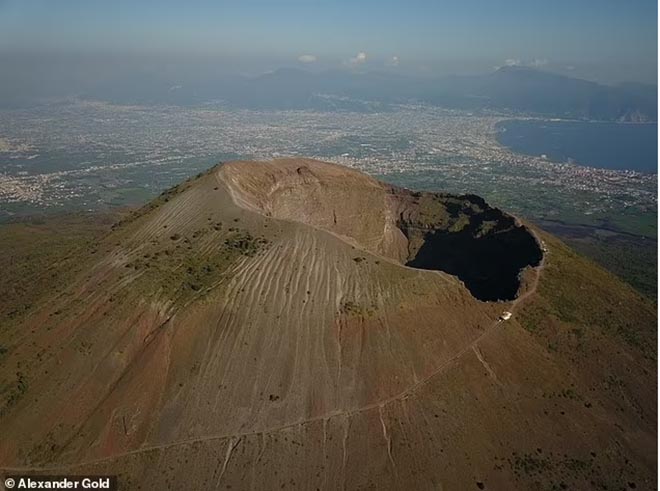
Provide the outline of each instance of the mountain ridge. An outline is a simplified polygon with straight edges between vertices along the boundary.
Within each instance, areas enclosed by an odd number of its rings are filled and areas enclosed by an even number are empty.
[[[255,77],[223,77],[213,82],[205,80],[203,84],[190,81],[149,82],[144,88],[144,96],[139,96],[141,84],[118,80],[103,88],[96,88],[83,93],[83,97],[110,101],[121,104],[132,103],[195,105],[218,100],[229,107],[278,110],[383,111],[396,104],[421,103],[462,110],[512,111],[548,117],[633,122],[657,121],[657,88],[639,84],[624,84],[609,86],[529,67],[507,66],[482,75],[459,75],[434,78],[426,78],[381,71],[365,71],[331,70],[316,72],[291,67],[283,68]]]
[[[469,111],[514,112],[544,117],[634,122],[657,121],[657,86],[633,82],[610,85],[574,78],[529,66],[505,66],[490,72],[469,75],[425,76],[400,70],[333,68],[318,71],[289,65],[260,75],[231,74],[213,66],[201,66],[196,70],[187,66],[177,72],[171,67],[138,64],[130,69],[108,71],[100,80],[96,72],[86,79],[68,80],[66,69],[58,65],[61,76],[55,84],[27,87],[19,81],[27,75],[9,70],[5,77],[6,90],[0,94],[0,107],[19,109],[73,99],[102,101],[123,105],[216,106],[260,110],[299,110],[371,112],[393,110],[398,104],[417,103]],[[71,73],[83,70],[79,65]]]

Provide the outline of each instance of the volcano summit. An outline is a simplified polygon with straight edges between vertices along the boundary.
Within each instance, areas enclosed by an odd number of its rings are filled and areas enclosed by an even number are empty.
[[[77,253],[64,285],[42,293],[26,311],[0,316],[0,435],[0,466],[6,473],[81,474],[117,474],[122,489],[610,489],[653,486],[656,473],[655,312],[652,304],[613,276],[568,249],[555,238],[487,204],[478,196],[419,193],[387,185],[354,170],[308,159],[283,159],[267,162],[231,162],[217,167],[162,194]]]

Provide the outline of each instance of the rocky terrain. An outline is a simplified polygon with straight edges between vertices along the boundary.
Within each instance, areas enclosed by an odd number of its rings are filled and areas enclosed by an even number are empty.
[[[389,186],[351,169],[307,159],[284,159],[267,162],[231,162],[175,187],[78,248],[73,258],[62,259],[62,282],[47,281],[39,271],[29,273],[36,292],[19,312],[0,302],[0,469],[10,472],[117,474],[124,489],[646,489],[656,482],[656,335],[654,306],[638,293],[542,231],[488,205],[480,197],[419,193]],[[514,315],[502,322],[505,310]]]

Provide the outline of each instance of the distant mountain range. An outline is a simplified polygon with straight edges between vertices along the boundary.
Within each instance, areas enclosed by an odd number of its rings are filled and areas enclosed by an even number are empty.
[[[552,117],[634,122],[657,121],[657,86],[628,83],[617,86],[608,86],[525,67],[503,67],[486,75],[456,76],[431,79],[398,75],[384,72],[359,73],[340,70],[313,72],[292,68],[285,68],[253,78],[235,76],[215,80],[195,81],[173,85],[153,80],[133,80],[115,81],[89,92],[87,96],[119,102],[183,104],[201,104],[211,101],[221,101],[232,107],[259,109],[382,110],[395,103],[420,102],[444,107],[471,110],[506,110],[536,114]]]
[[[437,89],[437,95],[431,95],[428,100],[441,104],[451,104],[452,99],[455,104],[478,108],[486,107],[498,109],[508,109],[552,116],[584,119],[611,120],[637,122],[657,120],[657,87],[638,84],[626,84],[614,87],[525,67],[503,67],[488,75],[465,77],[455,77],[443,80]]]
[[[632,83],[610,86],[556,74],[528,67],[506,66],[488,74],[434,78],[401,75],[388,72],[358,72],[339,69],[315,72],[292,68],[284,68],[256,77],[220,75],[194,70],[182,74],[162,73],[147,68],[104,73],[88,82],[64,83],[64,74],[58,84],[22,84],[10,77],[0,93],[0,107],[15,107],[33,103],[37,99],[73,96],[125,104],[151,104],[198,105],[218,102],[230,107],[257,109],[291,109],[377,111],[386,110],[395,104],[415,102],[473,111],[496,110],[563,118],[634,122],[657,121],[657,86]]]

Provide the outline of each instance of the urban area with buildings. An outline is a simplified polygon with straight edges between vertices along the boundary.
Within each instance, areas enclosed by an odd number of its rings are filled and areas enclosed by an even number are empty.
[[[496,123],[512,116],[473,114],[418,105],[403,105],[389,111],[369,113],[357,112],[267,111],[229,110],[218,107],[199,108],[120,106],[94,102],[72,101],[62,104],[0,112],[0,219],[41,210],[93,210],[116,204],[135,204],[221,161],[236,159],[267,159],[284,156],[303,156],[321,159],[357,168],[393,183],[439,191],[480,194],[493,203],[536,218],[569,217],[568,221],[622,214],[657,213],[657,174],[599,169],[568,163],[551,162],[542,156],[518,155],[498,143]]]

